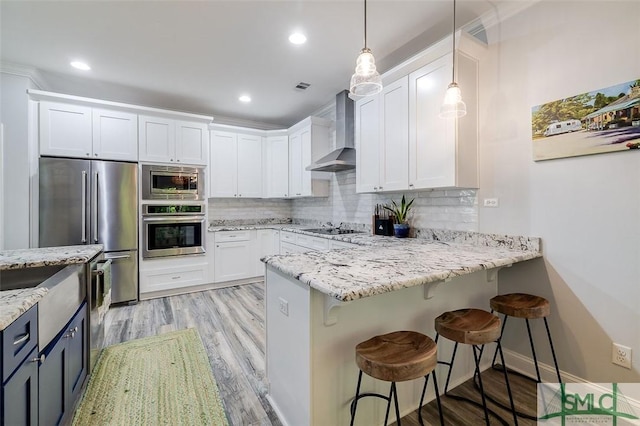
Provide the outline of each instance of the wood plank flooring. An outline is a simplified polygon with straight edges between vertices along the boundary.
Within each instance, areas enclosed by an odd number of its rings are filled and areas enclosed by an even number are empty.
[[[266,398],[264,308],[264,282],[144,301],[135,305],[112,307],[106,318],[106,340],[107,345],[191,327],[196,328],[203,340],[224,405],[232,426],[281,425]],[[444,396],[443,401],[446,425],[483,425],[484,421],[482,409]],[[535,384],[511,374],[518,410],[535,415],[536,393]],[[501,372],[487,370],[482,376],[487,393],[494,395],[506,395]],[[469,381],[448,392],[478,400],[478,393]],[[434,401],[423,408],[424,424],[438,424],[436,403]],[[402,419],[402,425],[414,426],[418,424],[417,411]],[[489,405],[510,424],[514,422],[507,412],[493,405]],[[519,425],[534,425],[535,421],[519,418]],[[492,424],[501,424],[497,419],[492,418]]]

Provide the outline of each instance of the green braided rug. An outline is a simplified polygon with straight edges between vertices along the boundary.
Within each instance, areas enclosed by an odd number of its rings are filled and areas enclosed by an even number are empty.
[[[87,388],[73,419],[73,426],[126,425],[204,425],[229,426],[205,350],[199,335],[195,329],[187,329],[110,346],[103,351],[90,378]]]

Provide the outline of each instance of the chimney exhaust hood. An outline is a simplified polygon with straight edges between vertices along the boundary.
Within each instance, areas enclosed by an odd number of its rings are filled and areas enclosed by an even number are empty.
[[[338,172],[356,168],[356,153],[354,147],[354,108],[353,101],[348,96],[349,91],[345,90],[336,95],[336,149],[328,154],[322,157],[305,169],[309,171]]]

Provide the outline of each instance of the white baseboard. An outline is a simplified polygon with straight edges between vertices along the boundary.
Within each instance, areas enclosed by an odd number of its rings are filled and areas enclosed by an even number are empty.
[[[537,379],[534,362],[533,359],[513,351],[505,349],[503,349],[506,364],[510,370],[511,369],[533,379]],[[554,366],[543,363],[538,360],[538,364],[542,381],[552,383],[557,383],[557,375]],[[560,370],[560,374],[563,382],[568,383],[588,383],[585,379]]]

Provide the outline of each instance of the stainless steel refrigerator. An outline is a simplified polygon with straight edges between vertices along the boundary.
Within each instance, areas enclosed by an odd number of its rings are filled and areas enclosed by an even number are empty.
[[[104,244],[105,259],[112,259],[111,273],[112,287],[112,303],[136,301],[138,297],[138,200],[137,165],[133,163],[42,157],[39,164],[39,247],[46,247],[66,245]]]

